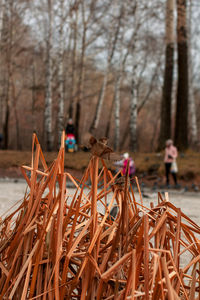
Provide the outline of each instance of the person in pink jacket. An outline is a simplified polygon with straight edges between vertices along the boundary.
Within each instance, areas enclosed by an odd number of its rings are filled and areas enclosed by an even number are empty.
[[[134,175],[135,173],[135,164],[133,160],[129,155],[129,153],[124,153],[123,156],[124,160],[123,158],[123,165],[122,172],[124,176],[126,174],[126,170],[128,162],[129,160],[129,175],[130,177]]]
[[[173,145],[173,141],[170,139],[166,141],[165,155],[164,158],[165,167],[166,177],[166,184],[169,188],[169,177],[170,171],[171,173],[171,168],[173,161],[177,158],[178,154],[177,148]],[[177,186],[177,177],[175,172],[173,172],[170,174],[172,174],[175,185]]]

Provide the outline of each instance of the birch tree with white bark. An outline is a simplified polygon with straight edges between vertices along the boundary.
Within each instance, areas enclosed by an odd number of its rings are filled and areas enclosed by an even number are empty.
[[[114,150],[119,152],[120,148],[120,141],[121,137],[120,133],[121,125],[120,119],[121,103],[121,88],[123,81],[124,74],[126,61],[129,54],[129,50],[128,49],[124,55],[123,52],[123,40],[124,36],[122,33],[122,37],[120,42],[121,44],[119,54],[119,58],[118,67],[115,71],[114,90],[114,95],[112,101],[107,124],[105,134],[106,137],[110,137],[109,136],[112,120],[112,116],[114,113]]]
[[[130,145],[129,147],[132,152],[135,152],[137,149],[137,107],[138,103],[137,91],[135,82],[136,78],[136,66],[133,66],[132,73],[131,89],[130,106]]]
[[[3,21],[5,13],[5,2],[6,4],[5,0],[1,0],[0,5],[0,41],[2,37],[3,24]]]
[[[98,29],[95,36],[90,36],[92,29],[96,22],[96,14],[95,16],[96,10],[97,0],[91,0],[87,2],[83,0],[77,3],[79,4],[76,9],[80,8],[80,20],[79,27],[82,29],[78,32],[81,39],[80,43],[81,47],[79,54],[79,69],[77,73],[78,74],[77,83],[77,87],[75,101],[75,126],[77,143],[81,140],[80,137],[80,129],[81,111],[81,107],[83,104],[84,95],[85,75],[85,69],[86,53],[89,47],[98,37]]]
[[[64,28],[66,17],[65,19],[64,10],[64,0],[59,0],[59,5],[58,9],[59,17],[59,42],[58,47],[59,45],[58,52],[58,92],[59,96],[58,101],[58,140],[57,142],[59,146],[61,142],[62,131],[64,130],[64,64],[64,60],[63,62],[64,56]]]
[[[53,64],[52,59],[53,59],[52,55],[52,27],[53,15],[52,0],[47,0],[47,28],[46,49],[46,60],[45,64],[46,66],[45,87],[45,101],[44,122],[44,130],[45,142],[47,151],[52,151],[53,147],[52,123],[52,87],[53,75],[52,68]]]
[[[192,145],[192,146],[196,147],[198,144],[198,136],[197,117],[197,112],[195,99],[194,95],[193,78],[193,67],[192,48],[192,2],[191,0],[189,1],[188,14],[188,62],[189,68],[188,66],[189,88],[189,97],[188,101],[189,109],[189,119],[190,125],[189,123],[190,131],[190,141]]]
[[[69,90],[69,107],[66,115],[68,115],[70,119],[74,119],[74,110],[75,94],[76,88],[77,68],[77,52],[78,32],[78,4],[71,12],[70,22],[71,32],[72,45],[71,58],[71,70],[72,68],[71,74]]]
[[[115,106],[114,113],[115,124],[114,141],[114,149],[115,151],[119,151],[120,145],[120,88],[121,78],[120,74],[117,74],[116,78],[114,94],[114,102]]]
[[[123,79],[123,75],[127,57],[128,57],[129,51],[128,49],[125,54],[123,53],[124,47],[124,26],[122,25],[121,35],[119,41],[119,57],[118,70],[116,70],[116,75],[114,91],[114,118],[115,122],[114,141],[114,150],[119,152],[120,148],[120,124],[121,126],[120,119],[121,97],[121,95],[120,91]]]
[[[96,132],[98,127],[101,115],[107,85],[108,79],[113,57],[114,57],[118,40],[121,27],[121,24],[123,16],[124,10],[124,5],[122,0],[120,6],[118,1],[118,5],[119,9],[117,18],[114,18],[114,20],[110,21],[110,29],[108,32],[108,40],[107,44],[108,44],[106,65],[104,73],[103,80],[99,94],[96,108],[93,120],[90,127],[90,131],[93,135]],[[117,19],[117,21],[115,24],[115,19]]]
[[[89,16],[87,19],[86,17],[85,4],[84,0],[80,2],[81,10],[81,18],[82,24],[81,22],[82,28],[81,36],[82,34],[81,41],[81,45],[80,62],[80,66],[78,78],[77,95],[75,109],[75,121],[76,139],[79,144],[80,133],[79,135],[81,112],[81,105],[83,97],[84,81],[84,68],[85,62],[86,42],[86,33],[87,35]]]
[[[159,67],[161,63],[161,53],[157,49],[155,52],[155,40],[153,42],[151,32],[147,29],[145,32],[144,27],[145,20],[150,20],[153,18],[157,18],[157,14],[152,16],[152,9],[151,7],[144,9],[145,2],[140,1],[136,1],[134,9],[134,13],[131,18],[129,22],[129,28],[132,24],[132,34],[130,39],[128,42],[128,54],[127,65],[131,65],[132,67],[131,71],[128,73],[127,78],[129,82],[130,89],[130,93],[129,120],[125,126],[124,134],[122,140],[122,148],[124,145],[126,140],[129,138],[129,147],[130,151],[136,151],[138,142],[137,139],[137,125],[138,115],[150,98],[155,86],[159,71]],[[143,41],[141,42],[142,37]]]

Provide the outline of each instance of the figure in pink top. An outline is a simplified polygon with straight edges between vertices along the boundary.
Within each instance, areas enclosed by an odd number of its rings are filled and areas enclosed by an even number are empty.
[[[171,171],[171,166],[173,161],[177,158],[178,154],[177,148],[173,145],[173,141],[170,139],[166,141],[165,155],[164,158],[165,167],[166,177],[166,184],[169,188],[169,175]],[[172,174],[175,185],[177,186],[177,178],[176,173],[174,173],[174,172],[170,174]]]
[[[126,168],[129,160],[129,176],[133,176],[135,173],[135,164],[132,158],[130,156],[129,158],[129,153],[124,153],[123,156],[124,160],[123,158],[123,167],[122,172],[124,176],[126,173]]]
[[[135,164],[133,160],[129,155],[129,152],[128,154],[127,152],[122,155],[122,159],[119,161],[117,161],[114,163],[117,168],[116,173],[121,170],[123,175],[127,174],[126,173],[126,168],[129,160],[129,177],[132,177],[135,173],[136,169]],[[120,174],[119,177],[121,176]]]

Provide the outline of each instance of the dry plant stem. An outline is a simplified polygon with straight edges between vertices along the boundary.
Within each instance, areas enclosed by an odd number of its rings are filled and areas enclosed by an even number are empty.
[[[56,254],[56,260],[55,258],[56,263],[54,283],[55,289],[55,299],[58,300],[60,299],[59,290],[58,285],[59,287],[59,269],[60,259],[62,251],[62,243],[63,235],[62,231],[63,225],[63,218],[64,204],[65,198],[66,174],[61,173],[61,177],[63,178],[62,183],[61,198],[60,196],[59,203],[59,211],[57,225],[57,229]]]
[[[98,157],[95,156],[91,159],[93,159],[92,164],[92,193],[91,210],[91,216],[93,216],[93,219],[91,231],[91,238],[93,237],[97,227],[96,221],[97,207],[97,195],[98,177],[98,164],[99,160]]]
[[[200,260],[198,264],[199,267],[198,272],[199,270],[198,275],[199,273],[198,280],[198,286],[200,287]],[[200,289],[199,287],[199,291],[198,296],[199,300],[200,300]]]
[[[183,299],[187,300],[200,299],[200,274],[199,270],[200,250],[200,243],[196,234],[200,234],[200,228],[197,224],[184,214],[169,201],[164,201],[160,193],[158,196],[158,204],[150,203],[150,208],[143,205],[142,196],[137,178],[135,180],[139,193],[141,203],[136,202],[132,186],[128,190],[128,172],[127,172],[123,191],[117,190],[113,184],[116,178],[107,168],[105,162],[101,159],[103,168],[99,166],[98,157],[93,156],[81,180],[78,180],[68,173],[64,173],[64,135],[62,135],[61,147],[57,157],[53,163],[48,169],[37,136],[33,135],[31,167],[23,166],[22,171],[30,190],[25,196],[18,208],[0,222],[0,299],[41,299],[45,300],[62,299],[136,299],[148,299],[152,300],[163,299]],[[66,189],[67,179],[74,185],[75,191],[71,196],[71,191]],[[114,205],[119,209],[115,218],[108,217]],[[85,184],[88,179],[92,181],[91,187]],[[27,177],[26,171],[31,171],[31,178]],[[39,162],[42,162],[42,168],[38,169]],[[180,269],[180,260],[185,264]],[[183,255],[187,257],[187,261],[183,262]],[[85,186],[90,191],[85,193]]]
[[[149,239],[148,235],[149,227],[149,223],[148,216],[146,215],[144,215],[144,276],[145,284],[144,282],[145,298],[148,300],[149,298]]]
[[[140,197],[141,203],[143,205],[142,193],[141,192],[139,184],[138,179],[136,176],[135,179],[137,186]]]
[[[166,281],[166,285],[167,285],[168,292],[167,296],[169,300],[174,300],[173,289],[169,278],[168,267],[167,269],[166,259],[165,257],[161,257],[162,268],[163,270]]]
[[[131,295],[133,300],[135,299],[134,294],[135,296],[136,284],[136,252],[135,248],[132,252],[132,291]]]
[[[32,263],[32,259],[31,259],[28,266],[28,270],[27,270],[25,282],[22,294],[21,300],[25,300],[26,298],[28,287],[28,285],[30,278]]]

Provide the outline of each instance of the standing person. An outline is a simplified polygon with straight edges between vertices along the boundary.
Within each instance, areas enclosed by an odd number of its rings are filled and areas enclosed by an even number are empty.
[[[165,165],[166,179],[166,184],[168,188],[169,186],[169,176],[170,172],[172,174],[175,185],[175,186],[179,186],[177,184],[177,178],[176,174],[177,170],[173,170],[173,172],[172,173],[171,166],[172,168],[172,163],[176,163],[176,159],[178,155],[178,153],[177,148],[173,145],[173,141],[170,139],[169,138],[166,142],[165,152],[164,161]]]
[[[71,120],[70,118],[67,123],[66,130],[65,128],[66,135],[75,135],[75,128],[73,122],[72,118]]]
[[[65,143],[66,151],[71,152],[77,151],[77,148],[75,136],[75,128],[73,122],[73,120],[71,119],[69,119],[65,130],[66,135],[65,136]]]
[[[126,168],[129,160],[129,175],[130,177],[134,175],[135,173],[135,164],[132,158],[130,156],[129,158],[129,153],[124,153],[123,156],[124,160],[123,158],[123,167],[122,172],[124,176],[126,173]]]

